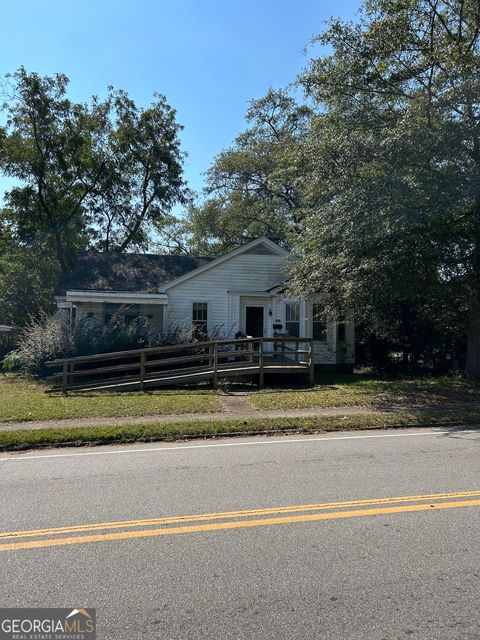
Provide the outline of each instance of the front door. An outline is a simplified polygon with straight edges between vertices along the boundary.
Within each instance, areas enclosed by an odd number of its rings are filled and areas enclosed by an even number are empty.
[[[246,335],[254,337],[263,337],[264,329],[264,306],[246,306],[245,309],[246,316],[245,319],[245,323]]]

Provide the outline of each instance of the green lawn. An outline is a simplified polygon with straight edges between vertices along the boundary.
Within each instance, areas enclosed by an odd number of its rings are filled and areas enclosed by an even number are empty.
[[[480,402],[480,385],[468,382],[458,377],[425,378],[386,378],[348,374],[323,374],[316,376],[316,386],[311,389],[271,389],[252,394],[250,399],[255,409],[276,409],[285,410],[318,407],[322,408],[359,405],[379,407],[412,405],[433,406],[445,403],[463,403]]]
[[[187,390],[181,389],[152,391],[148,393],[108,393],[88,392],[67,394],[45,394],[41,384],[19,377],[0,375],[0,422],[26,421],[73,418],[84,418],[196,413],[209,413],[222,410],[218,395],[210,389]],[[361,405],[380,408],[419,405],[426,407],[450,403],[480,403],[480,386],[455,378],[385,378],[356,375],[318,375],[316,388],[310,389],[289,389],[273,388],[251,393],[250,400],[254,408],[285,410],[315,407],[332,407]]]
[[[60,394],[45,394],[41,384],[18,377],[0,375],[0,422],[97,417],[133,416],[155,414],[209,413],[222,410],[216,392],[208,390],[163,390],[146,393],[108,393],[88,392],[64,395]]]

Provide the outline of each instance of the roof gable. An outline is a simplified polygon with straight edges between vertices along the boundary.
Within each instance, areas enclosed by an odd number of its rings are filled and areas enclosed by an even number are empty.
[[[159,287],[159,291],[166,291],[172,287],[179,284],[227,261],[239,255],[245,254],[276,255],[286,257],[290,255],[289,252],[272,241],[265,237],[260,237],[218,258],[212,260],[206,264],[201,266],[196,269],[185,274],[167,283],[161,287]]]
[[[243,252],[243,255],[251,254],[258,255],[275,255],[278,253],[274,251],[271,248],[266,245],[262,243],[262,244],[253,247]]]

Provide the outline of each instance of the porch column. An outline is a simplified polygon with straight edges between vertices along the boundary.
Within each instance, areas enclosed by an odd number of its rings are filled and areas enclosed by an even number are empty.
[[[300,314],[300,322],[299,333],[300,333],[299,337],[307,337],[307,328],[308,324],[307,315],[308,306],[305,300],[301,298],[299,310]]]

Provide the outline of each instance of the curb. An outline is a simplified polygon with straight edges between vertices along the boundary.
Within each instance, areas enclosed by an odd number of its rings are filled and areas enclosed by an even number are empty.
[[[417,429],[440,428],[461,430],[467,428],[480,430],[480,426],[471,423],[447,422],[430,422],[432,423],[373,426],[360,426],[353,428],[345,428],[337,427],[330,429],[314,428],[310,429],[290,428],[281,428],[260,430],[219,432],[210,434],[184,434],[180,437],[155,435],[147,437],[135,437],[107,438],[99,440],[88,440],[53,443],[37,443],[0,446],[0,452],[17,452],[41,449],[50,449],[57,448],[99,446],[115,444],[129,444],[137,442],[143,443],[156,442],[183,442],[193,440],[211,440],[219,438],[234,438],[258,436],[321,434],[375,430],[382,431],[404,429]]]

